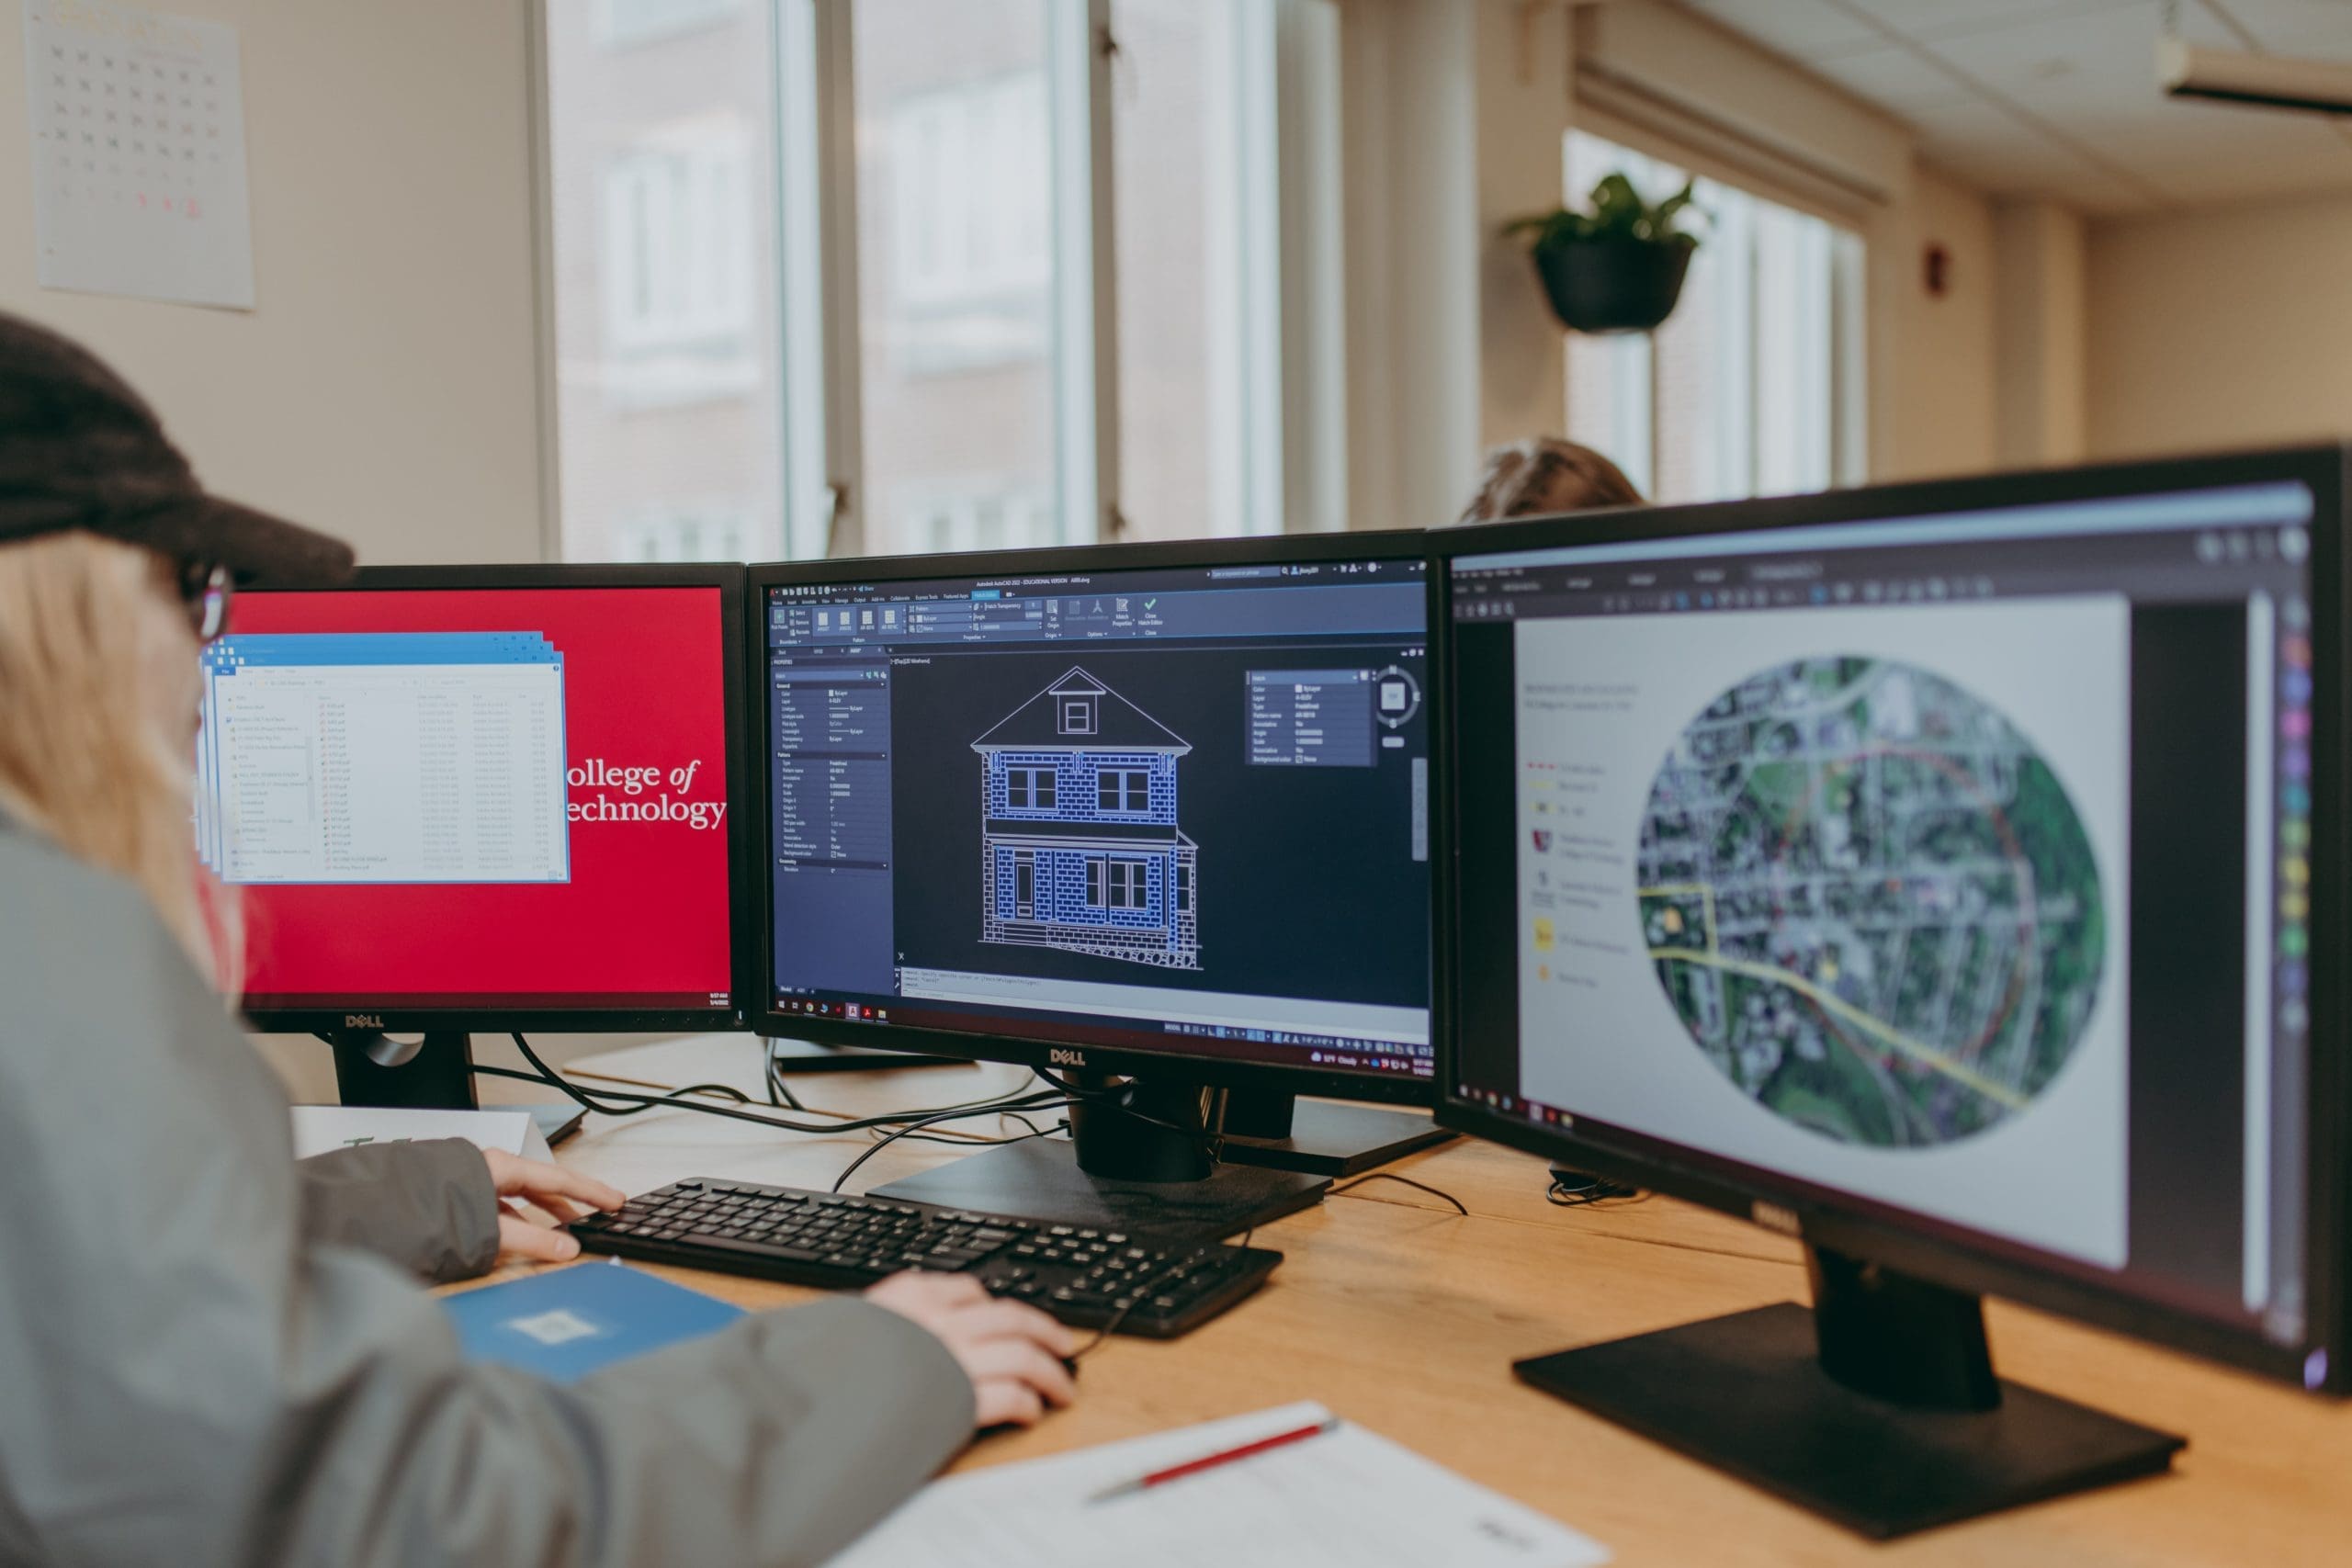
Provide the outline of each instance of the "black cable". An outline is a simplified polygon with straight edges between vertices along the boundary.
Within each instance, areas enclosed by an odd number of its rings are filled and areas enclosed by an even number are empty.
[[[837,1177],[830,1190],[838,1194],[851,1175],[876,1154],[899,1139],[918,1135],[922,1129],[938,1122],[992,1113],[990,1109],[964,1110],[956,1109],[921,1119],[877,1140],[848,1165]],[[1048,1105],[1024,1105],[1020,1109],[1030,1110],[1057,1109],[1071,1103],[1066,1100]],[[1032,1134],[1002,1140],[1007,1143],[1025,1141],[1032,1136],[1042,1137],[1049,1134],[1045,1132],[1033,1130]]]
[[[996,1136],[975,1134],[905,1130],[889,1136],[909,1141],[930,1142],[967,1146],[978,1145],[995,1145],[1052,1136],[1054,1133],[1067,1129],[1068,1122],[1062,1122],[1050,1128],[1039,1128],[1021,1112],[1007,1111],[998,1113],[1001,1119],[1019,1122],[1028,1130],[1023,1134]]]
[[[1101,1104],[1143,1123],[1176,1133],[1204,1144],[1207,1158],[1216,1163],[1221,1159],[1223,1134],[1201,1126],[1189,1126],[1162,1119],[1134,1108],[1123,1100],[1133,1084],[1097,1089],[1069,1083],[1046,1069],[1034,1069],[1034,1075],[1071,1097],[1073,1103]]]
[[[975,1109],[1001,1105],[1012,1110],[1027,1106],[1043,1107],[1055,1098],[1042,1091],[1030,1095],[1004,1095],[944,1107],[898,1111],[867,1118],[844,1118],[827,1123],[809,1125],[706,1105],[684,1103],[682,1108],[807,1133],[821,1134],[889,1126],[930,1116],[936,1111]],[[539,1073],[540,1079],[564,1091],[591,1109],[596,1109],[593,1097],[645,1102],[613,1113],[627,1114],[669,1102],[688,1090],[674,1090],[657,1095],[606,1089],[585,1090],[557,1075],[529,1046],[522,1033],[510,1035],[518,1049]],[[742,1104],[752,1103],[749,1097],[728,1086],[711,1086]]]
[[[784,1082],[773,1042],[764,1042],[763,1046],[763,1078],[765,1082],[768,1102],[772,1106],[786,1107],[806,1113],[809,1108],[801,1101]]]
[[[658,1095],[637,1095],[628,1091],[597,1090],[588,1092],[616,1096],[625,1095],[640,1102],[625,1106],[592,1107],[603,1114],[624,1116],[665,1107],[674,1100],[682,1102],[671,1108],[707,1109],[683,1101],[681,1096],[722,1096],[735,1103],[747,1105],[753,1103],[750,1097],[732,1086],[718,1083],[690,1085]],[[551,1081],[541,1074],[478,1064],[473,1070],[481,1075],[498,1077],[548,1086]],[[582,1098],[575,1093],[572,1097],[577,1101]]]
[[[1085,1359],[1102,1347],[1115,1332],[1140,1300],[1140,1296],[1129,1298],[1129,1305],[1119,1310],[1103,1325],[1096,1330],[1092,1337],[1073,1350],[1069,1358],[1072,1363]]]
[[[1636,1200],[1648,1196],[1643,1190],[1595,1175],[1555,1167],[1550,1169],[1546,1198],[1555,1207],[1582,1207],[1615,1200]]]
[[[899,1113],[903,1118],[919,1118],[942,1111],[980,1108],[1028,1099],[1052,1098],[1047,1090],[1029,1090],[1028,1083],[1038,1075],[1033,1071],[1022,1079],[1020,1088],[947,1105],[913,1110]],[[791,1107],[808,1114],[853,1120],[844,1113],[831,1111],[802,1103],[782,1082],[780,1071],[772,1057],[770,1065],[771,1095],[780,1091]]]
[[[817,1123],[800,1122],[736,1108],[676,1098],[683,1090],[655,1094],[601,1089],[590,1091],[560,1076],[537,1056],[519,1032],[509,1036],[537,1074],[537,1077],[510,1069],[477,1066],[476,1072],[543,1083],[559,1090],[588,1110],[608,1115],[628,1115],[657,1107],[681,1109],[809,1135],[828,1136],[844,1133],[923,1122],[935,1118],[933,1111],[914,1111]],[[1050,1093],[1042,1093],[977,1102],[970,1106],[945,1108],[952,1113],[935,1119],[953,1120],[960,1115],[1056,1108],[1064,1102]],[[752,1103],[749,1097],[729,1089],[744,1104]]]
[[[1453,1207],[1457,1213],[1468,1218],[1469,1210],[1453,1195],[1434,1187],[1405,1176],[1379,1170],[1327,1190],[1326,1197],[1340,1195],[1371,1181],[1383,1180],[1394,1181],[1438,1197]]]

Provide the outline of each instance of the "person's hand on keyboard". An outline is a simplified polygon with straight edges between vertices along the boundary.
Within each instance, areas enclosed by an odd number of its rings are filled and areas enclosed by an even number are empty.
[[[1035,1424],[1048,1407],[1065,1407],[1076,1398],[1075,1383],[1066,1360],[1076,1349],[1072,1331],[1045,1313],[1018,1302],[993,1298],[969,1275],[910,1271],[892,1276],[865,1292],[866,1299],[913,1321],[941,1339],[971,1380],[977,1399],[976,1427]]]
[[[626,1196],[617,1190],[553,1164],[526,1160],[499,1150],[484,1150],[483,1155],[501,1201],[500,1250],[502,1260],[565,1261],[579,1256],[580,1243],[564,1229],[550,1227],[531,1218],[514,1200],[544,1212],[560,1227],[578,1220],[588,1208],[616,1211],[624,1205]]]

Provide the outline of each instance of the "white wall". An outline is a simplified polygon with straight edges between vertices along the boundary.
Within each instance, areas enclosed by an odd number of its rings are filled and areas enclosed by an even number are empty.
[[[1873,479],[1912,479],[1985,470],[1996,462],[1996,253],[1992,208],[1982,196],[1927,167],[1916,169],[1907,199],[1871,232],[1875,282],[1871,332],[1884,338],[1871,363],[1879,384],[1871,399],[1874,418],[1883,425],[1873,445]],[[1925,254],[1930,245],[1941,245],[1949,257],[1946,292],[1931,295],[1925,279]]]
[[[163,9],[232,23],[241,31],[259,308],[245,314],[45,290],[37,286],[20,17],[0,22],[0,78],[8,109],[0,113],[0,308],[30,316],[90,344],[153,401],[209,485],[348,537],[377,561],[530,559],[540,556],[541,515],[530,148],[530,85],[525,0],[169,0]]]
[[[1502,237],[1502,225],[1526,214],[1546,210],[1563,199],[1563,132],[1572,119],[1573,31],[1566,8],[1530,12],[1490,3],[1478,7],[1476,123],[1476,232],[1479,250],[1480,446],[1484,448],[1562,427],[1566,378],[1565,342],[1522,241]],[[1471,498],[1466,488],[1455,509]],[[1451,512],[1430,519],[1448,522]]]
[[[1478,10],[1498,0],[1344,0],[1341,20],[1349,525],[1357,528],[1412,527],[1454,517],[1476,487],[1482,423],[1479,193],[1477,187]]]
[[[1996,446],[2003,468],[2079,462],[2086,446],[2086,228],[2079,214],[2056,203],[2038,200],[2000,204],[1995,210],[1996,281]]]
[[[2094,223],[2086,244],[2088,447],[2093,457],[2118,457],[2352,435],[2352,197],[2313,197]]]

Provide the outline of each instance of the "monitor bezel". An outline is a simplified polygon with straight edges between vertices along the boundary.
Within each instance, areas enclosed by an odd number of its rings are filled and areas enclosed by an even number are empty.
[[[2347,1136],[2352,1136],[2352,1065],[2346,1062],[2346,812],[2352,769],[2344,674],[2352,582],[2346,572],[2346,501],[2352,489],[2352,445],[2327,445],[1870,487],[1805,497],[1589,513],[1433,534],[1429,581],[1433,710],[1447,716],[1432,745],[1435,967],[1432,1021],[1437,1047],[1439,1124],[1692,1202],[1957,1290],[1998,1295],[2303,1386],[2340,1393],[2352,1389],[2347,1347],[2346,1257],[2352,1255],[2352,1209],[2345,1201]],[[1591,1141],[1570,1128],[1539,1125],[1465,1098],[1457,1074],[1460,868],[1457,863],[1454,637],[1449,590],[1456,559],[1506,551],[1761,531],[1798,525],[2283,480],[2306,482],[2315,497],[2312,558],[2315,736],[2312,860],[2312,1019],[2308,1046],[2306,1333],[2295,1347],[2126,1288],[2063,1271],[2063,1259],[1684,1146],[1647,1139]]]
[[[1424,537],[1419,531],[1368,531],[1172,542],[1062,547],[1030,550],[851,558],[752,566],[748,575],[746,620],[747,678],[761,695],[755,732],[761,761],[756,783],[757,888],[763,928],[775,919],[765,880],[771,858],[772,815],[765,597],[771,587],[856,586],[899,581],[1077,571],[1101,572],[1359,560],[1427,562]],[[1428,1106],[1434,1098],[1434,1079],[1238,1060],[1187,1052],[1052,1041],[1021,1034],[1018,1020],[1008,1020],[1002,1032],[985,1032],[815,1018],[777,1009],[773,941],[763,938],[758,963],[759,987],[752,1000],[752,1027],[763,1036],[1006,1063],[1046,1070],[1073,1069],[1381,1103]]]
[[[751,899],[752,837],[741,825],[751,789],[741,650],[745,570],[741,564],[538,564],[362,567],[349,582],[334,588],[277,588],[265,580],[239,593],[672,588],[716,589],[720,599],[723,722],[729,818],[729,982],[733,1003],[729,1008],[639,1009],[596,1005],[575,1008],[485,1005],[453,1008],[387,1005],[338,1008],[273,1006],[244,1010],[245,1025],[255,1032],[334,1032],[363,1030],[393,1032],[563,1031],[571,1032],[745,1032],[752,947],[759,940],[757,905]]]

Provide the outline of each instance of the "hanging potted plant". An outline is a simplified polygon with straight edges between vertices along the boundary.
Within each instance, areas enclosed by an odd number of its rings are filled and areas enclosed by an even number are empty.
[[[1604,177],[1592,190],[1588,212],[1564,207],[1511,220],[1503,230],[1504,236],[1525,242],[1555,315],[1569,330],[1596,334],[1651,331],[1667,320],[1676,306],[1698,237],[1679,227],[1686,214],[1696,211],[1691,183],[1653,207],[1645,201],[1626,175],[1619,172]]]

